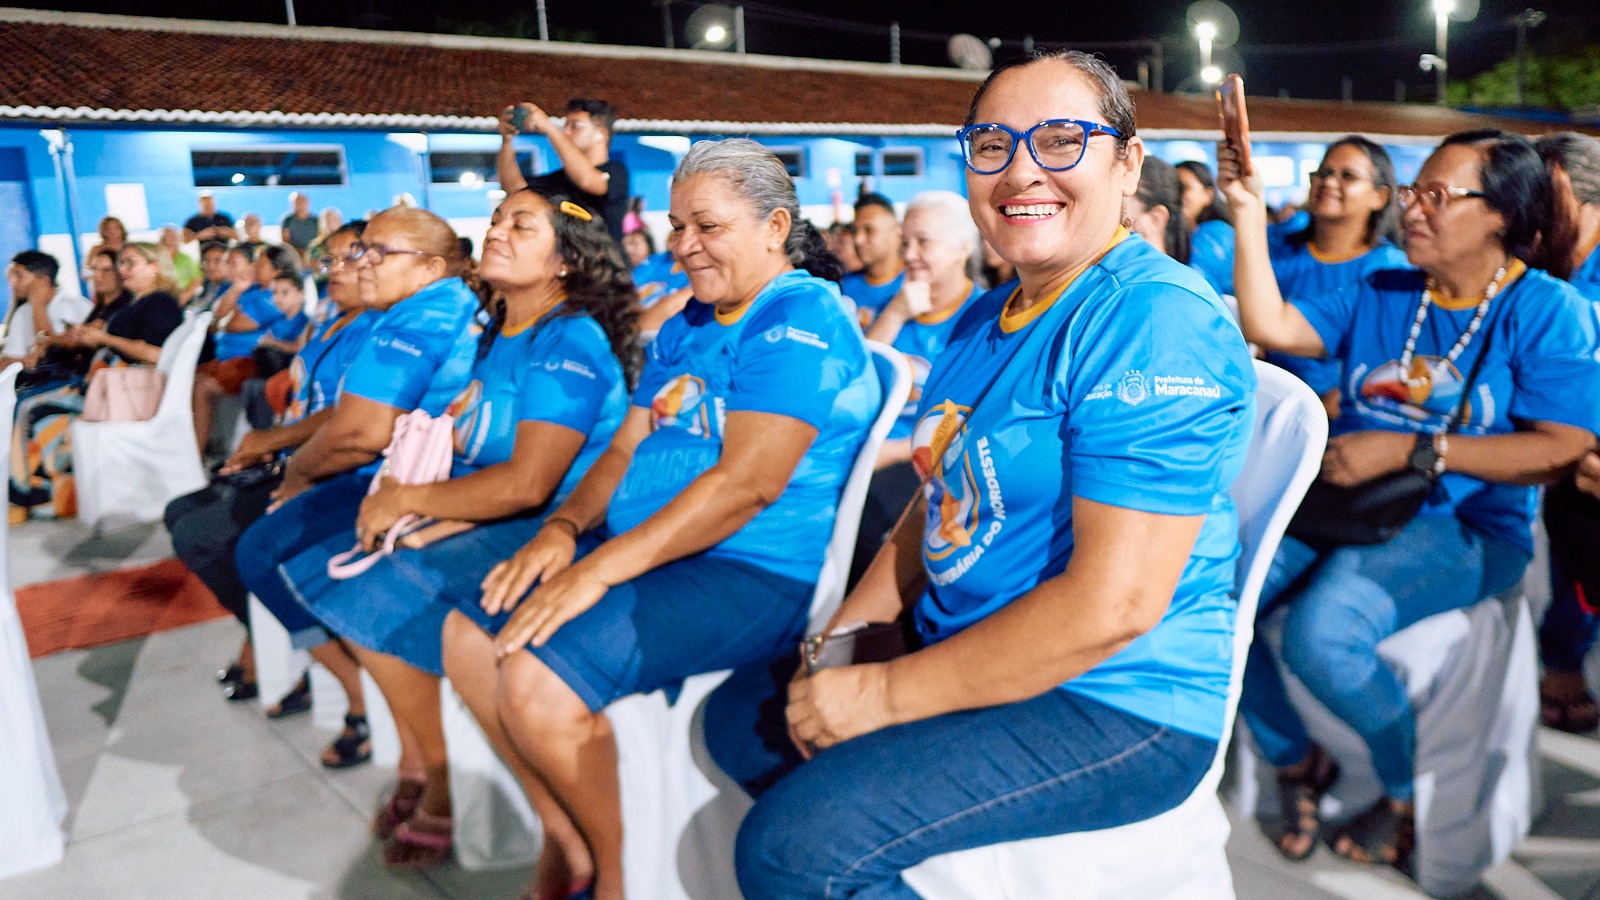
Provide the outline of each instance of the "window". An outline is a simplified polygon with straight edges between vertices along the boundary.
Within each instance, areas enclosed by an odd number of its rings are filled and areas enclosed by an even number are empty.
[[[472,187],[498,183],[497,164],[497,153],[489,151],[445,151],[433,150],[429,155],[432,182],[436,184],[457,184]],[[518,163],[524,173],[534,173],[537,159],[533,150],[517,152]]]
[[[315,186],[342,185],[346,183],[344,149],[337,145],[299,146],[280,145],[267,148],[191,149],[191,157],[195,186],[200,187],[280,186]]]
[[[858,177],[870,177],[875,174],[873,166],[873,152],[869,150],[856,151],[855,160],[855,175]]]
[[[882,169],[884,177],[913,177],[920,176],[923,171],[923,152],[919,149],[902,149],[898,150],[881,150]]]
[[[805,149],[800,147],[785,147],[781,148],[770,148],[773,153],[784,165],[791,178],[801,178],[806,177],[806,158]]]

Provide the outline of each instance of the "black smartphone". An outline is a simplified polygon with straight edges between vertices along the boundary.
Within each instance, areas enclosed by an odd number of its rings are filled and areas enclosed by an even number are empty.
[[[524,131],[528,118],[529,112],[527,108],[519,105],[512,108],[510,116],[510,123],[519,133]]]

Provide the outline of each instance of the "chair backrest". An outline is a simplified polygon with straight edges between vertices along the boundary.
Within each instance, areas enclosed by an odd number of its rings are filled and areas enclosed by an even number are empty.
[[[192,394],[196,367],[212,317],[211,312],[201,312],[181,324],[171,333],[163,344],[157,366],[167,377],[155,419],[170,419],[188,410],[192,422]]]
[[[849,474],[837,506],[835,524],[812,600],[809,632],[825,626],[843,599],[868,487],[876,470],[876,461],[883,442],[908,400],[913,382],[910,366],[902,353],[880,342],[867,341],[869,356],[882,388],[883,400]]]
[[[15,410],[16,400],[15,381],[22,368],[22,364],[13,362],[0,373],[0,421],[11,423]],[[8,592],[10,588],[9,576],[8,537],[9,529],[2,529],[0,533],[0,592]],[[0,449],[0,465],[6,466],[5,471],[9,471],[11,441],[4,441],[4,447]]]
[[[1297,377],[1269,363],[1254,362],[1258,382],[1256,423],[1245,466],[1230,490],[1238,514],[1241,549],[1237,571],[1238,598],[1233,657],[1225,725],[1214,765],[1201,786],[1214,790],[1225,759],[1242,686],[1243,669],[1254,633],[1254,622],[1264,582],[1282,538],[1305,493],[1319,471],[1328,433],[1327,412],[1316,394]]]

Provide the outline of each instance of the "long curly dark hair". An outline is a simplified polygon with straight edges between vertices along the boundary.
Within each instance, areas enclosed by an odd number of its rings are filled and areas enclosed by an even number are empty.
[[[567,299],[558,309],[556,316],[589,315],[604,331],[631,387],[636,384],[643,357],[637,326],[639,308],[630,266],[601,220],[561,193],[546,193],[529,186],[510,195],[526,192],[539,196],[549,207],[548,214],[556,237],[557,249],[568,273],[562,281]],[[487,284],[486,310],[491,320],[484,337],[483,352],[505,326],[506,300]],[[579,214],[563,212],[564,203]]]

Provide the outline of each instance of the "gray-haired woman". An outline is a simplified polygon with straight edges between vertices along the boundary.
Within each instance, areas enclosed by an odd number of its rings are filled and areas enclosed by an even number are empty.
[[[620,802],[615,742],[602,710],[620,697],[656,689],[690,676],[769,658],[799,641],[831,531],[838,496],[882,396],[862,338],[837,291],[838,265],[808,221],[801,220],[792,182],[776,157],[750,140],[697,143],[675,173],[671,192],[669,245],[686,270],[696,299],[664,325],[651,347],[632,404],[612,443],[529,544],[486,577],[481,605],[457,607],[444,628],[444,669],[521,782],[542,819],[546,840],[533,894],[563,898],[592,882],[594,898],[622,897]]]

